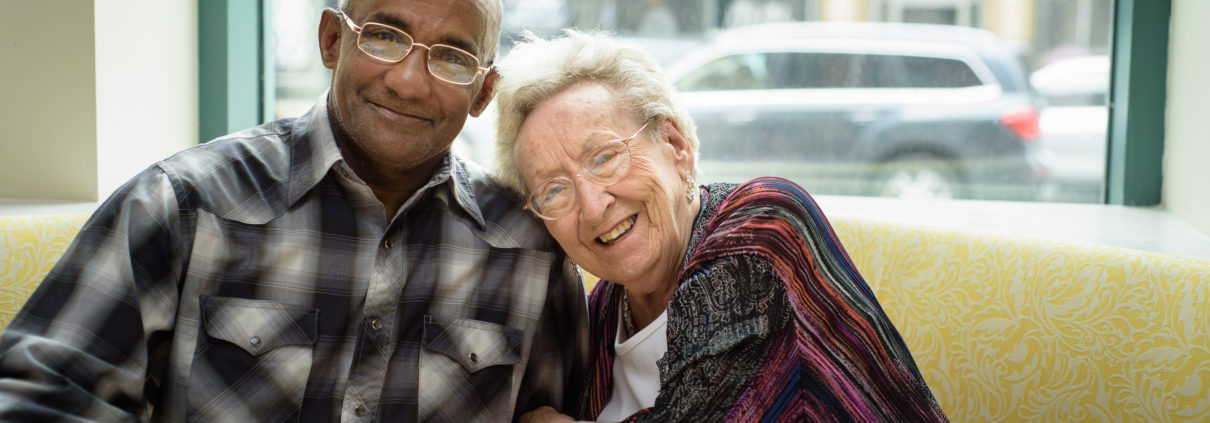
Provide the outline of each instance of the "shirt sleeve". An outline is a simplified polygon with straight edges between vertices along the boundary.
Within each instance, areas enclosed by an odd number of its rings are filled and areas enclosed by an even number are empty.
[[[80,419],[102,421],[147,420],[146,393],[154,392],[160,369],[148,368],[149,357],[165,355],[176,309],[183,257],[182,221],[172,183],[157,166],[136,176],[102,204],[81,230],[69,248],[0,337],[0,421],[56,421]]]
[[[517,421],[522,414],[543,406],[548,406],[569,414],[574,411],[583,388],[588,354],[588,322],[586,298],[582,279],[575,265],[561,255],[558,264],[553,266],[543,312],[533,342],[523,380],[519,389],[513,420]]]
[[[776,350],[791,347],[793,343],[777,342],[789,333],[790,316],[784,287],[766,261],[754,256],[740,255],[718,259],[688,277],[669,306],[669,350],[660,361],[662,387],[653,407],[641,410],[626,420],[636,422],[669,422],[734,421],[733,408],[742,407],[744,396],[761,395],[759,384],[755,382],[766,357],[782,355],[789,356],[793,352]]]

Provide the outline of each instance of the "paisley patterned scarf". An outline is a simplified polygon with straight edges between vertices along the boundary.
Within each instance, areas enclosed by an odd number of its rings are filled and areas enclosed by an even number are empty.
[[[659,360],[661,387],[654,407],[638,411],[626,421],[946,421],[945,417],[922,378],[907,347],[855,267],[811,196],[792,182],[778,178],[758,178],[740,186],[717,184],[707,188],[710,200],[703,203],[673,301],[669,304],[668,353]],[[590,295],[592,358],[587,376],[588,388],[581,402],[580,418],[596,419],[611,393],[613,345],[622,286],[602,280]],[[716,290],[741,292],[721,307],[698,306],[725,297]]]

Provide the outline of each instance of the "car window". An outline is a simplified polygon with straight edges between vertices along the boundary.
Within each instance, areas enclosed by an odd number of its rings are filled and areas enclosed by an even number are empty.
[[[854,76],[846,87],[857,88],[958,88],[982,85],[981,81],[968,64],[960,60],[946,58],[883,54],[863,54],[854,56],[850,62],[852,66],[850,73]]]
[[[688,73],[677,81],[677,88],[683,92],[772,89],[834,88],[854,87],[856,82],[853,63],[854,55],[843,54],[789,52],[761,52],[730,55],[715,59]]]
[[[904,62],[905,56],[876,54],[855,55],[853,62],[853,72],[856,76],[852,88],[903,88],[909,86],[908,82],[911,78],[905,74]]]
[[[1046,102],[1049,107],[1105,107],[1108,101],[1107,94],[1103,92],[1097,93],[1087,93],[1065,94],[1055,95],[1046,97]]]
[[[726,56],[712,60],[679,80],[676,85],[678,90],[686,92],[699,91],[750,90],[766,88],[766,82],[768,77],[763,53],[751,53]]]
[[[967,63],[954,59],[900,55],[799,52],[765,52],[730,55],[715,59],[688,73],[677,81],[677,88],[682,92],[773,89],[886,88],[957,88],[981,85],[983,83]]]
[[[945,58],[906,56],[891,56],[891,60],[897,61],[897,66],[884,66],[883,69],[902,69],[898,74],[904,77],[901,87],[918,88],[958,88],[976,86],[984,84],[967,63],[959,60]]]
[[[775,53],[769,55],[768,59],[773,81],[769,84],[775,89],[826,88],[839,88],[854,87],[856,82],[855,75],[854,55],[850,54],[826,53]]]

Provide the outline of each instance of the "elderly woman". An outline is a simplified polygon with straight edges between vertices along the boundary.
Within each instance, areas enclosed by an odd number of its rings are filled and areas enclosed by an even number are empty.
[[[579,410],[562,410],[584,419],[607,421],[945,421],[900,336],[849,259],[820,210],[803,188],[781,178],[761,178],[741,184],[694,184],[697,143],[692,119],[677,105],[657,63],[643,51],[598,35],[570,31],[551,42],[531,37],[517,46],[499,66],[498,178],[527,198],[527,205],[577,264],[601,279],[590,295],[592,357]],[[525,416],[533,420],[568,420],[546,407]]]

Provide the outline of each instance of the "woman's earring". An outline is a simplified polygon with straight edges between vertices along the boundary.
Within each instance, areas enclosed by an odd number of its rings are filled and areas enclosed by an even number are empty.
[[[686,170],[685,175],[685,179],[687,183],[686,196],[689,202],[691,202],[694,200],[698,190],[695,184],[695,181],[693,176],[691,170]]]

